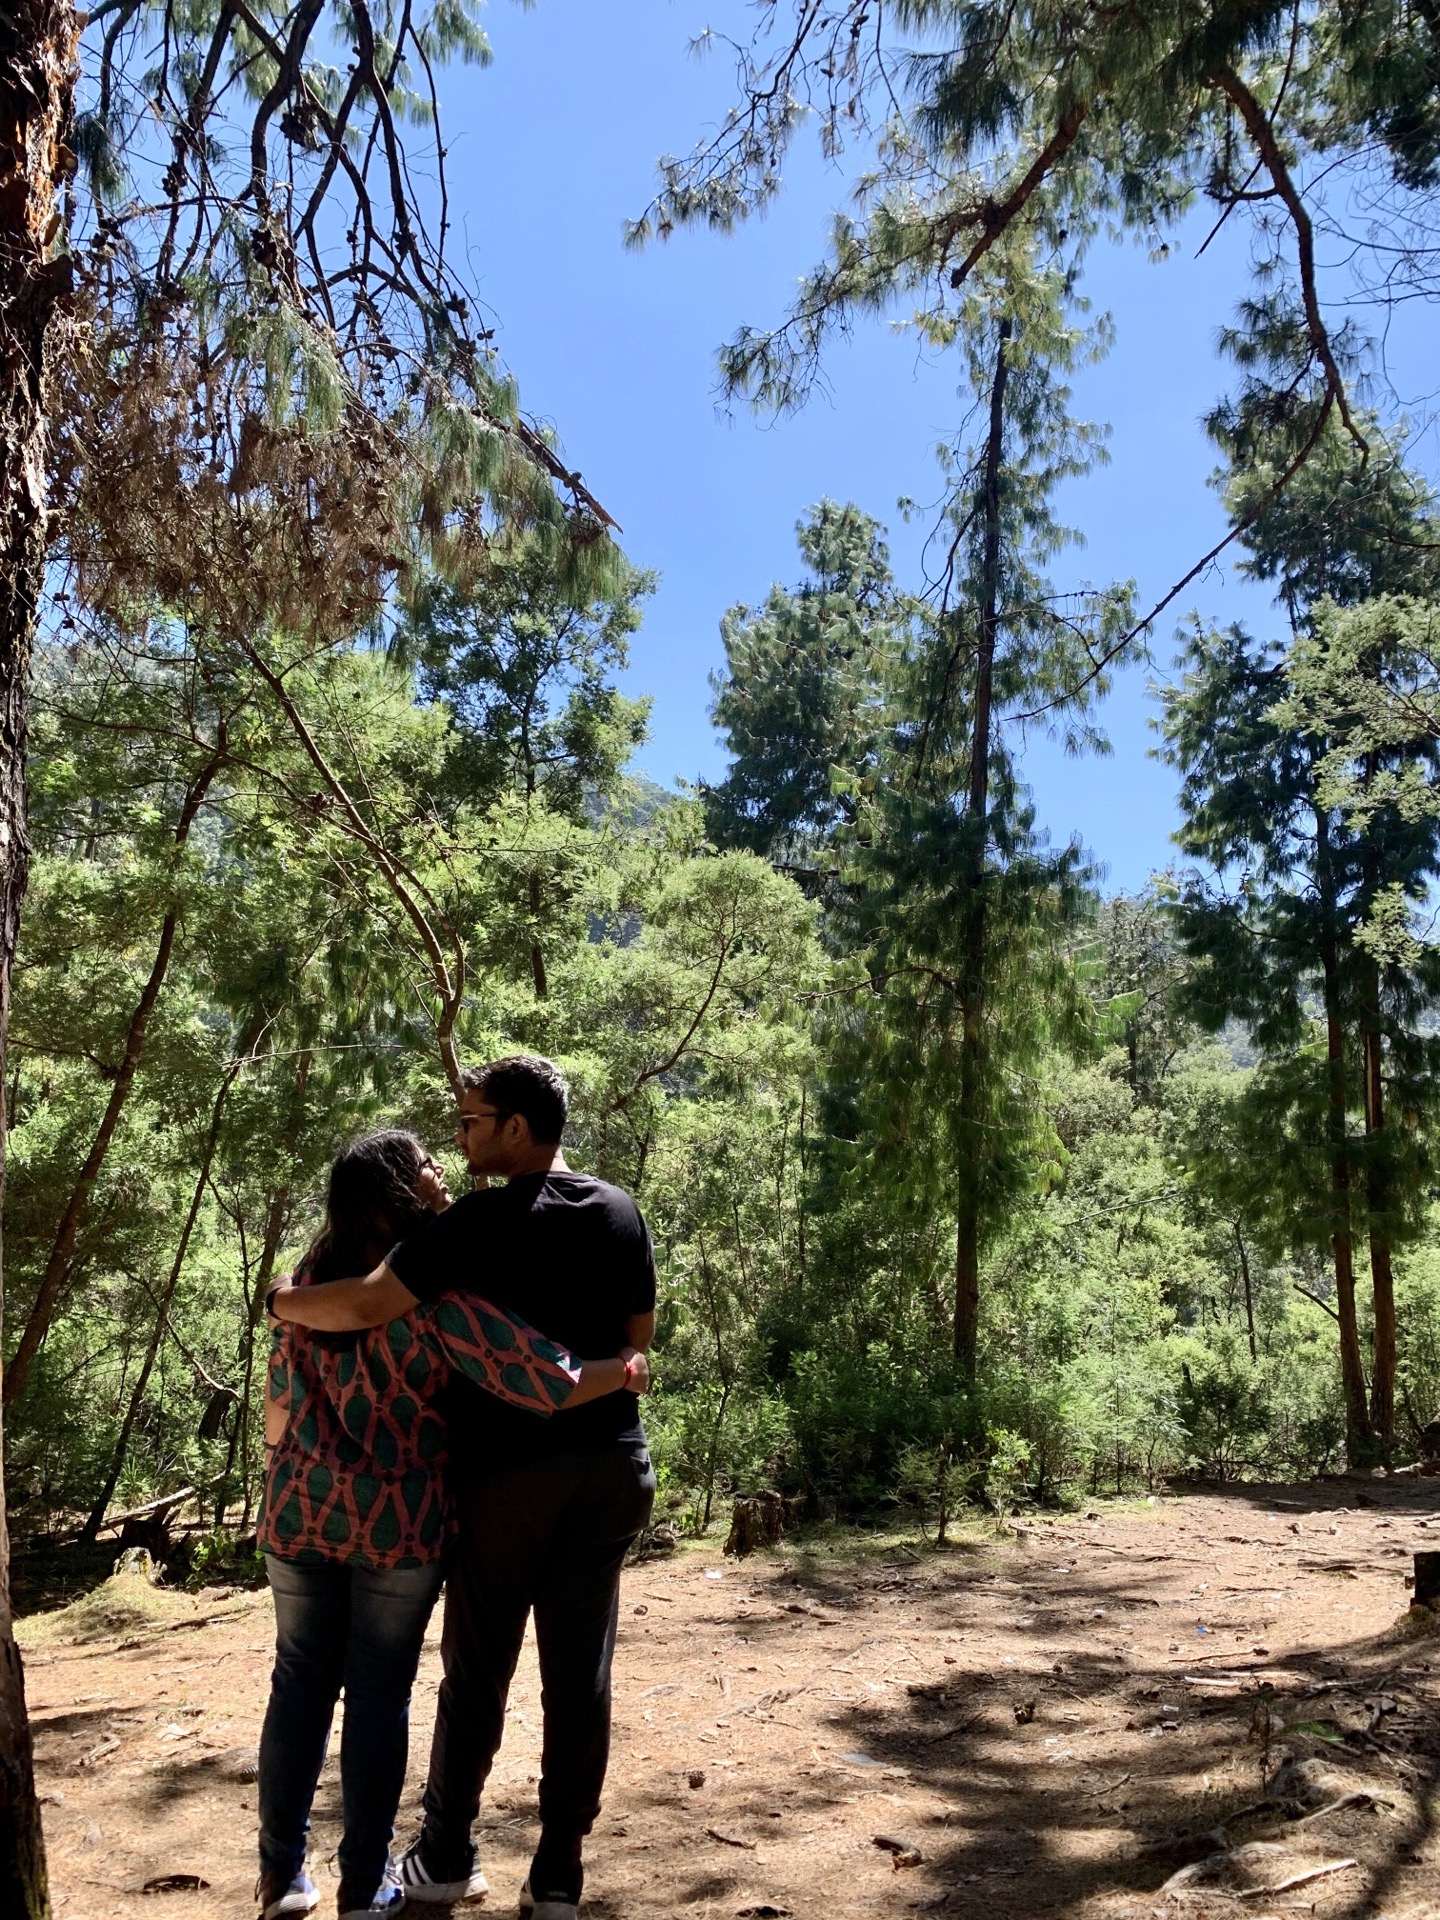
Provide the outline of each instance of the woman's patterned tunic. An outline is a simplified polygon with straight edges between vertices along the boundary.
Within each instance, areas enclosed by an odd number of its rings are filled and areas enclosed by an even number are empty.
[[[287,1425],[268,1466],[259,1543],[264,1551],[301,1563],[345,1562],[375,1569],[414,1567],[440,1558],[447,1534],[446,1425],[436,1400],[455,1370],[511,1404],[545,1417],[564,1404],[580,1375],[581,1361],[515,1317],[473,1295],[448,1295],[382,1327],[356,1333],[318,1333],[287,1323],[275,1334],[267,1393],[287,1410]]]

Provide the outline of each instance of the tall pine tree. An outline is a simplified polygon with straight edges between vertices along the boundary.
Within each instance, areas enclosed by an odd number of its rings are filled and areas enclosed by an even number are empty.
[[[1395,940],[1396,914],[1424,899],[1440,861],[1435,814],[1406,800],[1438,763],[1434,739],[1380,740],[1364,736],[1354,711],[1324,696],[1325,662],[1341,652],[1361,679],[1398,697],[1407,671],[1403,635],[1384,595],[1429,587],[1437,548],[1430,499],[1372,420],[1364,424],[1373,450],[1364,460],[1341,432],[1327,429],[1305,471],[1278,497],[1270,485],[1268,439],[1256,436],[1248,393],[1213,424],[1233,463],[1226,491],[1236,517],[1251,516],[1245,532],[1249,571],[1275,583],[1292,632],[1289,644],[1259,644],[1241,632],[1194,634],[1185,656],[1183,680],[1167,697],[1167,753],[1183,774],[1181,847],[1206,865],[1186,881],[1178,908],[1183,941],[1201,964],[1189,983],[1191,1001],[1213,1027],[1231,1016],[1246,1023],[1269,1061],[1272,1081],[1299,1088],[1312,1004],[1322,1009],[1329,1200],[1328,1213],[1351,1456],[1359,1460],[1393,1445],[1397,1351],[1392,1247],[1417,1224],[1403,1196],[1417,1191],[1418,1133],[1388,1124],[1387,1109],[1418,1116],[1427,1109],[1432,1062],[1421,1016],[1432,1003],[1436,976],[1429,953],[1416,940]],[[1355,1299],[1354,1243],[1362,1229],[1368,1246],[1374,1326],[1373,1362],[1367,1394]]]

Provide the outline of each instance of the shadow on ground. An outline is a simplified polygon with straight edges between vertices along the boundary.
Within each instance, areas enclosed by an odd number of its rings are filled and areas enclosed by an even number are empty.
[[[750,1841],[777,1808],[788,1822],[864,1798],[876,1778],[901,1778],[954,1810],[878,1838],[893,1845],[911,1909],[1066,1913],[1169,1892],[1172,1902],[1218,1901],[1215,1911],[1268,1911],[1267,1886],[1346,1857],[1359,1866],[1305,1883],[1304,1910],[1372,1911],[1392,1895],[1424,1896],[1433,1881],[1416,1856],[1432,1836],[1440,1743],[1426,1673],[1440,1662],[1440,1640],[1415,1643],[1390,1636],[1257,1658],[1245,1647],[1187,1677],[1187,1656],[1141,1658],[1078,1646],[1054,1659],[1049,1673],[999,1671],[958,1654],[940,1673],[921,1673],[895,1698],[842,1707],[825,1717],[841,1758],[770,1794],[743,1835]],[[1018,1591],[1010,1642],[1054,1649],[1069,1631],[1145,1613],[1162,1604],[1149,1589],[1174,1576],[1174,1555],[1100,1574],[1069,1574],[1062,1594],[1045,1592],[1040,1572],[1010,1580],[961,1555],[937,1576],[932,1558],[924,1607],[933,1624],[960,1624],[972,1618],[976,1597],[999,1582]],[[885,1581],[857,1594],[854,1572],[811,1559],[780,1590],[803,1597],[783,1603],[875,1625],[872,1595]],[[1351,1482],[1329,1489],[1244,1490],[1243,1499],[1276,1512],[1322,1513],[1353,1499]],[[780,1617],[749,1626],[756,1645],[786,1630]],[[719,1882],[697,1881],[686,1899],[722,1898]],[[1079,1757],[1087,1735],[1103,1736],[1093,1762]],[[1196,1877],[1188,1888],[1172,1879],[1188,1866]]]

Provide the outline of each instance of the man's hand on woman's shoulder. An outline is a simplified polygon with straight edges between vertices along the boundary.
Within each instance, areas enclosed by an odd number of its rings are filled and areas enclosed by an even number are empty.
[[[320,1331],[349,1331],[381,1326],[404,1315],[418,1303],[416,1296],[409,1291],[385,1262],[366,1277],[301,1286],[289,1285],[272,1288],[267,1304],[274,1317]]]

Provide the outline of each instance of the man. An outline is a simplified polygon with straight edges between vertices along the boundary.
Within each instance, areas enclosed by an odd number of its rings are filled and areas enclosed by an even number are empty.
[[[565,1080],[550,1061],[518,1054],[464,1074],[456,1139],[473,1173],[505,1177],[506,1185],[469,1194],[396,1247],[376,1271],[364,1278],[276,1291],[272,1302],[279,1317],[328,1330],[384,1324],[443,1292],[480,1289],[586,1359],[628,1349],[628,1386],[556,1421],[540,1421],[457,1380],[449,1409],[452,1485],[461,1531],[447,1579],[442,1648],[444,1666],[420,1836],[399,1861],[409,1899],[451,1902],[488,1891],[470,1836],[484,1783],[500,1743],[510,1681],[533,1610],[544,1700],[540,1839],[519,1903],[536,1920],[575,1920],[583,1887],[582,1844],[598,1813],[609,1748],[611,1675],[621,1563],[649,1517],[656,1486],[635,1391],[649,1384],[644,1355],[654,1332],[655,1274],[649,1233],[634,1201],[620,1189],[569,1169],[559,1148],[569,1104]]]

